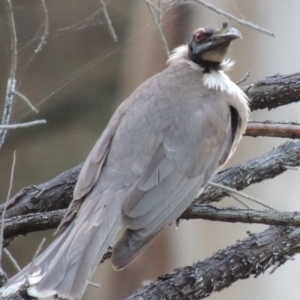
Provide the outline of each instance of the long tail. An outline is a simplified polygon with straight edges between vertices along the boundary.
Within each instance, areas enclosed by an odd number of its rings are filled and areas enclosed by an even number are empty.
[[[6,285],[2,288],[2,297],[6,297],[18,291],[21,285],[26,284],[28,285],[27,291],[29,295],[39,298],[44,298],[56,295],[60,298],[73,300],[81,298],[94,272],[102,257],[113,242],[116,235],[122,227],[120,213],[120,203],[117,195],[102,195],[101,200],[96,199],[90,195],[85,200],[76,219],[72,222],[59,238],[54,241],[46,250],[24,269],[9,280]]]

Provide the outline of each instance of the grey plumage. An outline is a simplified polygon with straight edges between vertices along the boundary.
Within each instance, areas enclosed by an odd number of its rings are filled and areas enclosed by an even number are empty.
[[[64,299],[80,299],[96,267],[109,246],[113,246],[112,263],[116,269],[123,268],[137,256],[151,243],[164,227],[174,221],[202,191],[204,186],[214,173],[221,168],[234,151],[245,129],[248,116],[247,98],[243,93],[224,73],[227,64],[223,61],[230,41],[241,36],[238,32],[225,24],[221,30],[201,29],[195,32],[188,46],[180,46],[169,59],[169,66],[163,71],[145,82],[133,92],[133,94],[120,105],[84,164],[74,191],[74,198],[61,225],[69,224],[67,228],[56,241],[29,266],[10,279],[2,291],[4,296],[11,294],[26,282],[29,286],[27,290],[30,295],[42,298],[55,295]],[[210,47],[204,51],[200,44],[209,43]],[[214,47],[210,45],[217,42],[219,36],[223,40]]]

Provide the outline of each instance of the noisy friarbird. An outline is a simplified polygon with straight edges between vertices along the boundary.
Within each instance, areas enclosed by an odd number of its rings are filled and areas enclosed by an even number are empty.
[[[121,269],[135,259],[160,233],[164,227],[177,219],[195,198],[199,196],[207,182],[226,162],[234,152],[245,130],[249,113],[247,98],[241,89],[224,73],[233,63],[225,59],[230,42],[241,37],[241,33],[224,22],[222,29],[200,28],[193,33],[187,44],[175,49],[168,60],[166,69],[141,84],[118,108],[86,160],[80,173],[74,192],[74,197],[60,226],[66,227],[63,233],[40,255],[24,269],[10,279],[2,289],[2,296],[6,297],[21,289],[26,290],[29,295],[39,298],[56,297],[63,299],[81,299],[91,277],[109,246],[112,246],[112,263],[115,269]]]

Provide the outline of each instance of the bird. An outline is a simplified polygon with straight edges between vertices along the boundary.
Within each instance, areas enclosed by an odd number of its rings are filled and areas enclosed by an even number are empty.
[[[49,297],[74,300],[81,299],[94,272],[108,248],[112,247],[112,266],[117,270],[124,268],[148,247],[166,226],[177,220],[185,210],[201,193],[212,176],[221,169],[234,152],[245,130],[249,116],[248,97],[225,73],[233,64],[226,56],[231,41],[242,38],[241,33],[225,21],[220,29],[209,27],[200,28],[194,31],[186,44],[178,47],[169,56],[166,68],[143,83],[118,107],[84,163],[78,178],[73,195],[73,199],[59,227],[65,229],[42,254],[38,256],[26,267],[10,279],[1,290],[2,297],[10,296],[21,289],[26,290],[28,295],[41,299]]]

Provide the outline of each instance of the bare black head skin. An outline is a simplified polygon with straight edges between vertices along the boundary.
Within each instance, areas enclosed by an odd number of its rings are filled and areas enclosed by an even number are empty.
[[[227,21],[224,21],[222,29],[205,28],[201,28],[195,31],[193,35],[190,39],[188,45],[188,54],[190,59],[195,63],[199,65],[204,68],[204,72],[209,72],[212,70],[217,70],[221,69],[221,65],[227,53],[230,42],[238,38],[242,38],[241,33],[237,29],[230,27]]]

